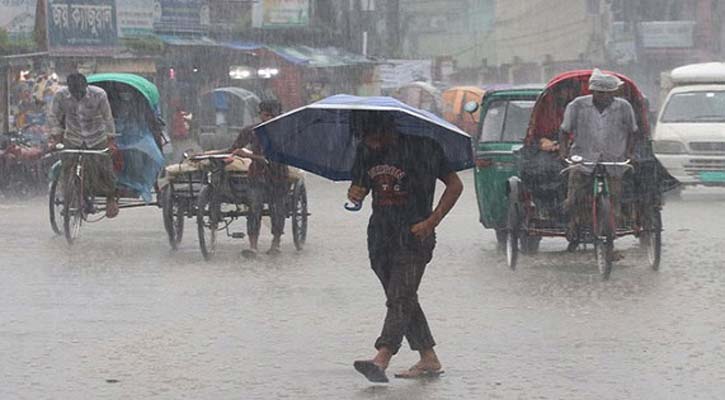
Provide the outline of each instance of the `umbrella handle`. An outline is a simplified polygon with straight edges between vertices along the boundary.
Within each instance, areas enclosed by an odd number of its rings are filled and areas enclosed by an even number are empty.
[[[347,202],[344,204],[344,208],[349,211],[354,212],[360,211],[362,207],[362,203],[351,202]]]

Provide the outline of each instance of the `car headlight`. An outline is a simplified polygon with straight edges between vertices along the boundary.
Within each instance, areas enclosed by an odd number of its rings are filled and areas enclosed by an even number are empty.
[[[685,147],[681,142],[668,140],[662,140],[658,141],[654,141],[653,145],[655,153],[660,154],[681,154],[686,152]]]

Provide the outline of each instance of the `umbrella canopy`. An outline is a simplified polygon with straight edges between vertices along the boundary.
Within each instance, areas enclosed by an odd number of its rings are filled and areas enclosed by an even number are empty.
[[[286,113],[258,126],[255,130],[258,136],[266,157],[271,160],[300,168],[335,181],[351,179],[350,171],[359,139],[355,137],[351,123],[351,113],[355,111],[383,111],[389,113],[398,133],[405,135],[431,138],[441,145],[452,169],[463,170],[473,166],[470,136],[448,122],[428,112],[414,108],[390,97],[360,97],[348,95],[335,95],[320,101]]]

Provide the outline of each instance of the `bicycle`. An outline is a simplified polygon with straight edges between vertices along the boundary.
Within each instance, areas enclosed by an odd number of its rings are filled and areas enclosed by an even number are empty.
[[[612,204],[608,182],[609,174],[606,167],[623,167],[627,169],[634,169],[629,160],[618,162],[588,161],[576,154],[565,160],[570,165],[562,170],[561,174],[582,167],[592,167],[592,183],[591,218],[592,225],[589,232],[582,232],[586,235],[588,233],[594,245],[595,255],[598,269],[604,281],[609,279],[611,273],[614,245],[614,241],[617,236],[617,229],[616,214],[612,208]],[[574,214],[569,217],[574,218]]]
[[[68,244],[72,245],[79,235],[80,229],[83,222],[96,222],[101,219],[96,220],[90,220],[88,216],[99,211],[105,211],[104,207],[96,208],[93,194],[89,195],[85,193],[84,167],[83,162],[84,156],[89,155],[94,155],[109,156],[109,148],[98,150],[76,149],[66,149],[61,145],[56,145],[56,154],[61,156],[68,155],[74,155],[76,164],[72,175],[67,177],[63,183],[62,190],[63,194],[61,214],[63,218],[63,231]],[[51,199],[51,209],[56,201]]]

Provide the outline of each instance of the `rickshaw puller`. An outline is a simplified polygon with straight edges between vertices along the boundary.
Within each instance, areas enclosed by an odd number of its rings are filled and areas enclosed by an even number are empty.
[[[289,184],[288,180],[289,170],[286,165],[273,162],[267,162],[264,158],[260,144],[253,127],[247,127],[242,129],[232,147],[233,153],[253,160],[248,172],[249,182],[248,194],[249,198],[249,213],[247,217],[247,232],[249,239],[250,249],[243,252],[244,256],[253,257],[258,249],[258,240],[261,227],[262,212],[264,201],[268,201],[270,212],[272,241],[268,254],[278,254],[286,217],[286,202],[289,191]],[[281,104],[276,100],[264,100],[259,105],[259,114],[261,121],[265,122],[281,114]],[[244,148],[248,146],[252,152],[251,156]]]
[[[613,95],[623,83],[617,76],[603,73],[598,69],[594,69],[589,80],[589,89],[592,94],[578,97],[567,105],[560,131],[560,155],[563,159],[572,154],[578,155],[589,161],[600,161],[619,162],[631,159],[634,134],[638,129],[632,106],[627,100]],[[577,247],[576,226],[589,219],[586,207],[582,207],[586,194],[591,192],[591,167],[579,166],[579,168],[570,170],[569,174],[567,198],[565,202],[565,208],[570,214],[569,233],[571,239],[569,251]],[[617,221],[620,215],[620,202],[624,167],[607,166],[609,194]],[[574,141],[569,151],[569,142],[570,137]]]
[[[94,194],[102,194],[106,196],[106,216],[113,219],[118,213],[119,209],[116,197],[116,180],[113,170],[113,157],[119,156],[115,143],[115,125],[106,92],[99,87],[89,86],[85,76],[80,73],[72,73],[67,78],[67,87],[61,88],[54,96],[48,118],[48,123],[51,131],[49,145],[52,150],[57,143],[63,143],[67,149],[101,150],[107,148],[111,151],[111,157],[103,155],[87,155],[83,157],[86,187]],[[77,160],[70,158],[62,162],[61,181],[65,183],[74,172]]]

